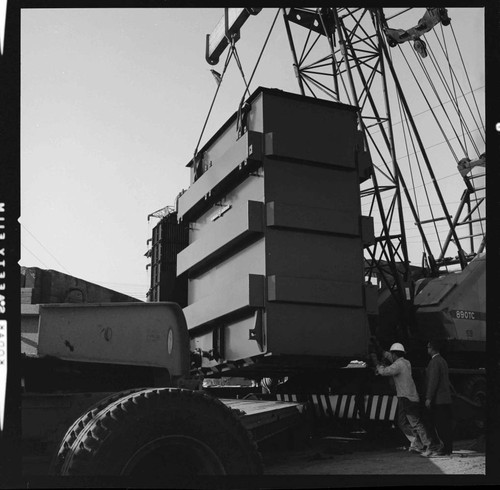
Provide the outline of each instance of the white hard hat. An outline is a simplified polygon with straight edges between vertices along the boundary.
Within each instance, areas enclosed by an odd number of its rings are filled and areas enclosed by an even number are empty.
[[[397,351],[405,353],[405,349],[403,345],[400,343],[395,343],[390,347],[390,351]]]

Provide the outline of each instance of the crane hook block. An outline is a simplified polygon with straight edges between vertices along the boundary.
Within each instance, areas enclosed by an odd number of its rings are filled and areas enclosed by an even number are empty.
[[[223,16],[214,29],[211,34],[207,34],[206,39],[206,48],[205,57],[207,62],[211,65],[215,65],[219,62],[220,56],[233,39],[235,43],[240,37],[239,30],[249,17],[256,15],[260,12],[261,8],[225,8]]]

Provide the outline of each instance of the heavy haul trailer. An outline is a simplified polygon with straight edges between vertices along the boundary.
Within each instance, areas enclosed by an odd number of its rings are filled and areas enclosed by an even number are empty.
[[[176,209],[156,227],[157,238],[160,229],[169,230],[169,236],[179,236],[179,230],[187,231],[185,241],[153,240],[153,247],[160,247],[168,257],[177,246],[177,261],[161,272],[172,281],[176,272],[178,284],[184,284],[186,301],[183,305],[190,337],[193,366],[206,376],[245,376],[256,379],[288,377],[288,382],[279,386],[281,399],[311,400],[318,415],[394,420],[397,401],[388,383],[374,377],[372,370],[366,368],[370,335],[376,336],[386,348],[401,336],[395,306],[385,295],[386,291],[365,281],[363,248],[374,241],[372,219],[361,215],[359,184],[371,175],[371,162],[358,129],[355,109],[346,105],[260,88],[248,100],[244,109],[230,118],[190,163],[192,185],[178,198]],[[456,416],[467,419],[470,409],[476,418],[485,386],[483,366],[464,355],[464,351],[484,361],[485,339],[484,299],[485,255],[478,256],[462,273],[419,281],[415,301],[415,321],[404,335],[419,381],[428,360],[418,355],[430,338],[452,339],[457,359],[464,362],[452,366],[452,377],[458,389]],[[461,311],[476,311],[475,324],[470,317],[460,319]],[[152,281],[152,289],[162,283]]]
[[[134,303],[79,304],[49,304],[40,306],[35,352],[22,358],[23,397],[22,407],[23,470],[25,475],[122,476],[133,478],[171,478],[176,475],[258,474],[263,470],[257,444],[277,433],[301,423],[305,414],[303,404],[273,401],[217,399],[198,390],[189,376],[189,342],[185,319],[179,306],[174,303]]]

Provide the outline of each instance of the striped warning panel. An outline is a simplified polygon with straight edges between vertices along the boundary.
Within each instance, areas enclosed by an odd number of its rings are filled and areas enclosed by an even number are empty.
[[[365,405],[366,415],[372,420],[379,420],[394,421],[395,419],[398,400],[396,396],[386,395],[373,395],[365,398],[368,398]]]
[[[367,395],[363,396],[348,394],[337,394],[333,395],[319,394],[300,395],[290,394],[277,394],[276,397],[279,401],[300,402],[307,401],[311,403],[315,414],[318,418],[329,417],[348,419],[361,419],[363,410],[366,417],[371,420],[390,421],[395,421],[397,405],[397,397],[392,395]]]

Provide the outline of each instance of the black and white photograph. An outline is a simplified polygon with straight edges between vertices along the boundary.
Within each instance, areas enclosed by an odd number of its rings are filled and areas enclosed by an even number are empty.
[[[485,215],[498,207],[495,184],[500,118],[490,76],[498,68],[500,47],[492,25],[499,16],[488,3],[462,6],[234,7],[148,2],[22,2],[0,1],[2,101],[2,158],[0,208],[0,440],[3,446],[0,487],[318,488],[468,484],[491,485],[498,473],[491,450],[498,425],[500,338],[495,313],[496,224]],[[487,197],[486,137],[493,168]],[[486,261],[486,221],[490,223],[491,260]]]

